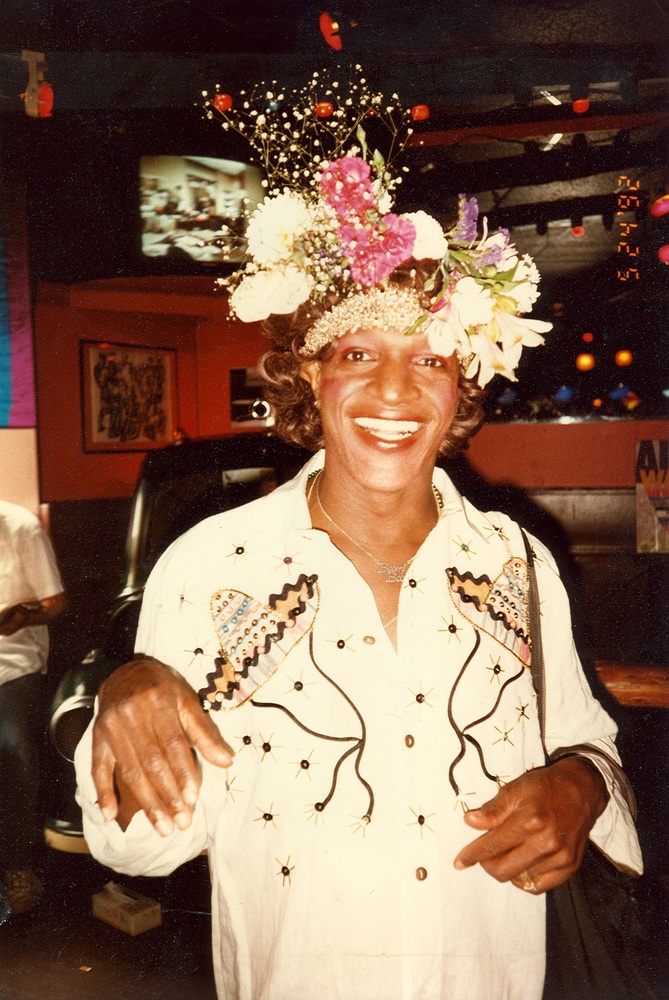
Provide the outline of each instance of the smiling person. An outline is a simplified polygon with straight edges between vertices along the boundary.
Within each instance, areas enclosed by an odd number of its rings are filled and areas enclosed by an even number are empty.
[[[297,477],[268,496],[198,524],[164,553],[146,587],[134,660],[113,673],[101,689],[96,719],[77,750],[77,769],[87,842],[100,862],[131,874],[165,874],[207,849],[212,879],[213,950],[218,993],[225,1000],[502,998],[540,1000],[545,974],[545,893],[577,871],[588,838],[615,864],[639,873],[641,864],[634,824],[616,779],[615,725],[590,693],[574,648],[566,596],[551,555],[537,539],[531,540],[540,594],[545,671],[543,735],[532,677],[528,557],[520,527],[503,512],[481,513],[461,497],[436,460],[457,456],[480,425],[482,387],[496,371],[513,378],[523,344],[537,345],[548,326],[522,317],[536,298],[537,269],[500,234],[476,236],[476,204],[461,197],[457,223],[447,232],[425,213],[392,214],[387,165],[350,152],[317,164],[318,188],[275,189],[254,214],[248,229],[251,263],[234,280],[230,306],[242,320],[264,320],[272,344],[262,363],[279,435],[315,452]]]

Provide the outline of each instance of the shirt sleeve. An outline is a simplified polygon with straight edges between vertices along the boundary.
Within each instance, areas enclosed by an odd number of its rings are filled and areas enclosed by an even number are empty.
[[[59,594],[64,590],[55,555],[50,539],[37,520],[22,527],[18,544],[19,565],[26,584],[35,600],[40,601]]]
[[[174,829],[171,835],[164,837],[157,833],[142,810],[137,812],[124,832],[115,820],[106,823],[97,804],[97,796],[91,773],[92,733],[93,721],[75,750],[75,767],[77,779],[77,801],[82,809],[84,837],[91,853],[100,863],[116,871],[132,876],[166,876],[179,866],[195,857],[206,848],[208,838],[201,796],[196,806],[191,824],[186,830]]]
[[[185,830],[175,829],[167,838],[158,834],[142,810],[135,815],[124,832],[116,821],[105,822],[96,801],[97,795],[91,774],[93,721],[76,749],[77,799],[82,809],[85,838],[93,856],[104,865],[129,875],[166,875],[208,848],[212,841],[221,806],[220,781],[220,769],[198,758],[202,782],[191,825]],[[189,681],[189,673],[184,664],[193,657],[192,646],[185,638],[206,627],[212,629],[208,605],[203,606],[188,581],[197,579],[198,555],[186,555],[185,547],[175,543],[159,560],[150,577],[145,590],[135,650],[157,658],[179,670]]]
[[[616,760],[620,761],[615,745],[617,726],[593,695],[585,675],[574,644],[568,598],[551,553],[536,539],[532,537],[539,594],[543,649],[545,665],[545,742],[548,755],[561,748],[588,743],[600,748]],[[593,754],[589,758],[602,773],[609,793],[609,803],[590,831],[590,839],[616,866],[633,874],[641,874],[643,867],[640,848],[634,820],[622,790],[619,786],[611,769],[599,755]]]

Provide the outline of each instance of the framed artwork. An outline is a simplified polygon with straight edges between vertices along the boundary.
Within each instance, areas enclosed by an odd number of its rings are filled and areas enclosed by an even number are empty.
[[[172,442],[176,423],[176,353],[174,349],[121,344],[81,341],[81,360],[83,443],[84,452],[137,451],[160,447]]]

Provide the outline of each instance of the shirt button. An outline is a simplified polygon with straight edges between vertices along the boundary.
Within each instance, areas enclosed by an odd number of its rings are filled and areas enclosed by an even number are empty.
[[[408,734],[405,737],[405,744],[407,748],[413,748],[415,743],[415,740],[413,736],[414,735]]]
[[[427,869],[423,867],[416,868],[416,877],[418,881],[423,881],[427,878],[428,874]]]
[[[363,643],[367,645],[371,645],[375,644],[375,637],[370,635],[367,635],[363,637]]]

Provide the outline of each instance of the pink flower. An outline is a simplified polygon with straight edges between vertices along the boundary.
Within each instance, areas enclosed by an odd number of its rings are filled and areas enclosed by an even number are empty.
[[[324,170],[321,178],[320,187],[326,202],[333,210],[340,221],[350,221],[364,218],[369,209],[378,209],[370,177],[370,164],[361,158],[353,156],[345,156],[329,164]]]
[[[352,223],[341,223],[339,230],[339,235],[353,280],[368,288],[383,280],[398,266],[411,258],[416,238],[416,229],[411,221],[393,214],[387,214],[373,227],[360,222]]]

